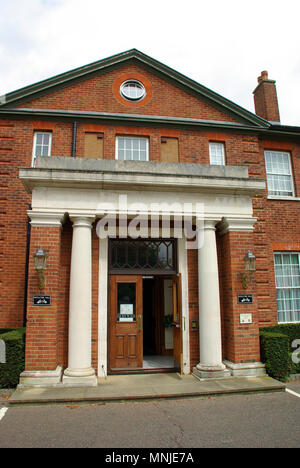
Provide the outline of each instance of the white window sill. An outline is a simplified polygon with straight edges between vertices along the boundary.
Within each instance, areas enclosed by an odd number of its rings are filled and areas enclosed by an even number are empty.
[[[266,198],[272,200],[276,200],[293,201],[300,201],[300,197],[290,197],[286,196],[288,197],[280,196],[270,195]]]
[[[288,324],[286,325],[291,324],[299,324],[300,322],[298,321],[281,322],[278,321],[278,323],[277,321],[278,325],[283,325]]]

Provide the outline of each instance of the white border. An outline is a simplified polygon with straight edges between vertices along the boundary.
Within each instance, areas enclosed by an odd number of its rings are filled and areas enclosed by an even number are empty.
[[[40,134],[49,134],[49,142],[48,155],[46,156],[40,156],[43,157],[49,157],[51,156],[52,142],[52,132],[48,131],[35,131],[34,134],[33,144],[32,157],[32,167],[35,167],[35,161],[37,156],[35,154],[36,147],[36,143],[37,135]]]

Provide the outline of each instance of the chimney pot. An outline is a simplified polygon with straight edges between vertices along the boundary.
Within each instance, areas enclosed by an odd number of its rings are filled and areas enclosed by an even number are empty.
[[[261,74],[261,76],[257,78],[259,84],[262,80],[268,80],[268,71],[262,71]]]

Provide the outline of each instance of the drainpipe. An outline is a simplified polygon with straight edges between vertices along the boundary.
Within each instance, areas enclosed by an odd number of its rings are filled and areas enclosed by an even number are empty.
[[[27,317],[27,304],[28,282],[29,260],[30,247],[31,229],[31,224],[29,216],[28,215],[27,222],[27,233],[26,250],[25,271],[25,279],[24,294],[23,315],[23,327],[26,327]],[[28,203],[28,210],[32,210],[32,207],[30,203]]]
[[[76,149],[77,133],[77,125],[78,125],[76,121],[74,121],[73,124],[73,130],[72,147],[72,157],[76,158]]]

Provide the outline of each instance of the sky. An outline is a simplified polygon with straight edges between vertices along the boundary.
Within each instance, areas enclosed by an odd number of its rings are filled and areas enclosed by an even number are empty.
[[[257,84],[257,77],[266,69],[269,73],[269,78],[276,80],[281,120],[281,124],[300,126],[300,0],[150,0],[0,0],[0,95],[70,70],[119,53],[134,48],[156,59],[250,111],[254,113],[253,91]]]

